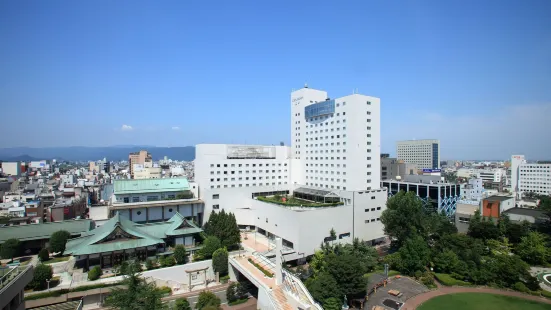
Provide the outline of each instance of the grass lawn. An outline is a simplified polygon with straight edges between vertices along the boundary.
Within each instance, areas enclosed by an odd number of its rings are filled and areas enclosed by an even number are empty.
[[[456,293],[458,294],[453,294],[438,296],[429,300],[416,309],[423,310],[438,310],[442,309],[451,310],[515,310],[519,309],[526,310],[547,310],[551,309],[551,305],[514,297],[491,294],[479,293]]]
[[[67,257],[55,257],[41,263],[45,264],[49,264],[61,262],[68,261],[70,258],[70,256],[65,256]]]

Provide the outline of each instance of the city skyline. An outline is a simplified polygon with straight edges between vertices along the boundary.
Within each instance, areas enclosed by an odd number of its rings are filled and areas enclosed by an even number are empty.
[[[397,8],[388,4],[358,3],[346,6],[306,3],[294,4],[291,11],[282,3],[238,7],[221,4],[224,14],[210,10],[205,5],[170,2],[156,5],[139,2],[131,6],[126,2],[102,4],[54,2],[27,5],[14,2],[0,4],[0,34],[9,44],[0,51],[2,72],[8,72],[0,77],[0,102],[6,103],[2,114],[26,116],[3,118],[0,129],[11,134],[0,137],[0,147],[31,146],[35,147],[80,145],[91,146],[125,145],[190,146],[202,143],[267,144],[290,143],[289,93],[307,83],[313,88],[326,90],[335,97],[347,96],[356,88],[360,94],[381,98],[381,151],[396,154],[396,141],[412,139],[440,139],[442,158],[508,158],[513,154],[526,154],[530,158],[548,158],[551,146],[540,142],[549,139],[545,116],[551,114],[551,74],[547,69],[549,64],[551,23],[545,16],[551,5],[546,1],[532,1],[530,6],[512,1],[465,2],[460,4],[405,4]],[[318,22],[303,16],[305,12],[340,22]],[[294,21],[291,25],[280,24],[286,18]],[[205,24],[207,16],[216,22]]]

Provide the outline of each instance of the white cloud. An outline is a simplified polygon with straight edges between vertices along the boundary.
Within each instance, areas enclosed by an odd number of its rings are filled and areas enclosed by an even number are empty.
[[[173,125],[172,130],[180,130],[180,127],[176,126],[174,126]]]
[[[133,127],[129,125],[123,124],[121,128],[122,131],[129,131],[133,130]]]

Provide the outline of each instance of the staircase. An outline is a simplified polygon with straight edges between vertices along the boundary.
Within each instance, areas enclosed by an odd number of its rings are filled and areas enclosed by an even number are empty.
[[[288,302],[287,298],[284,293],[281,286],[277,286],[276,288],[272,290],[271,294],[273,298],[276,302],[275,301],[276,309],[279,310],[293,310],[293,308]]]

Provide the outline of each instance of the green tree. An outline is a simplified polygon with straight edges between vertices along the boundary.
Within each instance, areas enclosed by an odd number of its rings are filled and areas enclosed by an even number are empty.
[[[19,253],[20,243],[18,239],[9,239],[4,242],[4,243],[0,245],[0,256],[5,259],[11,259],[13,262],[13,258]]]
[[[342,300],[338,298],[337,298],[334,297],[326,299],[323,303],[323,309],[326,310],[341,310],[343,301]]]
[[[342,294],[355,298],[356,297],[362,297],[365,293],[367,281],[363,276],[366,272],[360,259],[353,255],[349,254],[337,255],[332,253],[326,256],[327,270],[335,279]]]
[[[199,295],[195,308],[199,310],[204,310],[208,307],[212,307],[214,309],[221,309],[220,304],[221,306],[221,300],[213,293],[209,291],[202,291]]]
[[[226,292],[226,297],[229,303],[234,302],[238,300],[243,299],[247,297],[247,291],[245,287],[242,283],[238,282],[234,282],[229,285],[229,286]]]
[[[41,262],[45,262],[45,261],[49,260],[49,253],[47,249],[43,248],[39,251],[38,255],[38,259],[39,258]]]
[[[53,276],[53,271],[51,265],[40,264],[34,268],[34,272],[32,281],[28,285],[35,290],[42,290],[46,288],[47,288],[47,280],[50,280]]]
[[[166,308],[161,301],[163,294],[156,286],[154,282],[147,283],[139,274],[131,270],[121,283],[126,288],[112,288],[110,293],[105,302],[106,306],[112,309],[129,310],[141,310],[162,309]],[[135,267],[129,267],[132,269]]]
[[[447,249],[442,252],[437,254],[433,259],[434,266],[436,271],[444,273],[449,273],[456,272],[457,268],[460,263],[459,257],[452,251]]]
[[[324,271],[325,271],[325,255],[321,250],[320,252],[319,250],[315,252],[310,261],[310,267],[311,267],[314,274],[315,275]]]
[[[226,214],[225,210],[218,212],[212,212],[204,228],[205,233],[209,236],[216,236],[220,240],[221,244],[229,249],[237,248],[241,241],[241,237],[239,229],[234,214],[230,212]]]
[[[90,281],[94,281],[100,278],[100,277],[102,273],[102,269],[98,266],[94,266],[88,273],[88,280]]]
[[[477,210],[474,215],[470,220],[468,231],[468,235],[474,238],[480,239],[485,241],[491,239],[498,239],[500,236],[500,230],[491,219],[480,217],[480,211]]]
[[[176,264],[185,264],[187,259],[187,254],[184,245],[178,244],[180,245],[176,245],[173,255],[176,262]]]
[[[520,243],[521,242],[521,238],[526,236],[531,232],[532,228],[532,224],[527,221],[524,221],[520,223],[510,223],[506,226],[507,228],[505,233],[505,237],[507,237],[511,243],[516,244]]]
[[[52,253],[59,253],[61,256],[65,250],[66,245],[67,241],[70,237],[71,236],[69,232],[62,230],[58,231],[57,231],[52,234],[49,241],[50,249]]]
[[[386,209],[381,216],[381,221],[384,225],[384,230],[386,234],[395,239],[393,243],[399,247],[409,238],[414,235],[419,235],[427,240],[435,227],[434,223],[431,223],[435,218],[426,215],[426,212],[423,206],[423,202],[412,192],[407,192],[401,191],[387,200]]]
[[[550,252],[547,246],[547,237],[539,232],[531,232],[526,236],[521,238],[521,242],[517,245],[516,249],[516,253],[525,261],[529,263],[534,264],[542,265],[548,262],[550,256]]]
[[[416,235],[409,239],[407,239],[403,246],[398,251],[400,258],[401,265],[397,266],[400,271],[406,274],[413,275],[417,271],[424,271],[429,262],[430,258],[430,250],[427,244],[424,239],[420,236]]]
[[[324,301],[332,297],[337,298],[341,298],[342,294],[339,286],[337,282],[334,277],[330,274],[326,272],[321,272],[323,273],[318,274],[315,278],[307,283],[307,287],[313,298],[320,303],[324,303]],[[324,306],[325,309],[325,303]]]
[[[175,310],[192,310],[192,309],[189,302],[186,298],[180,298],[175,301]]]
[[[226,248],[218,248],[212,255],[212,260],[213,268],[215,272],[219,272],[221,276],[227,275],[228,271],[228,252]]]
[[[147,259],[145,263],[145,266],[147,270],[151,270],[155,268],[155,262],[151,259]]]
[[[511,251],[511,245],[506,237],[504,237],[499,240],[491,239],[486,241],[487,246],[490,252],[494,255],[508,255]]]
[[[210,259],[215,251],[220,248],[222,247],[220,240],[215,236],[209,236],[204,240],[203,245],[203,246],[199,251],[201,255],[204,259]]]

